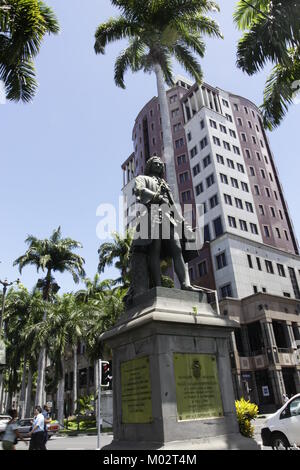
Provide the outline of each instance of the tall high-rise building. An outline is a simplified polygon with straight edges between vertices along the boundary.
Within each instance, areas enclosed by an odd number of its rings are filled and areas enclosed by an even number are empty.
[[[259,403],[264,410],[280,406],[283,393],[293,394],[300,391],[300,268],[299,247],[269,142],[263,127],[260,112],[256,105],[244,98],[206,84],[199,86],[179,77],[175,86],[167,91],[173,137],[178,189],[181,204],[191,204],[193,208],[193,224],[195,225],[198,210],[204,212],[204,225],[201,229],[204,243],[196,258],[189,265],[190,276],[194,284],[213,289],[219,293],[221,314],[237,319],[241,326],[232,337],[232,365],[237,397],[243,395]],[[123,163],[124,179],[123,193],[127,198],[126,217],[130,226],[130,208],[134,206],[135,199],[133,192],[134,177],[144,172],[145,164],[151,155],[163,155],[163,142],[158,98],[154,98],[139,112],[133,130],[134,153]]]

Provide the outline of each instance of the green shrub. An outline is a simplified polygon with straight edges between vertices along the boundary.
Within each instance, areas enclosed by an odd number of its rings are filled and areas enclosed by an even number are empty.
[[[251,423],[252,420],[256,419],[258,412],[258,407],[257,405],[245,400],[244,398],[240,398],[242,399],[235,402],[237,416],[240,430],[241,434],[246,437],[252,438],[254,434],[254,427]]]

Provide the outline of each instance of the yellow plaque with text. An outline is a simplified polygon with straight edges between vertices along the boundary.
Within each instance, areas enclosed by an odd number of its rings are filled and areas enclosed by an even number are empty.
[[[194,354],[174,354],[174,368],[176,388],[177,407],[178,421],[189,420],[194,420],[206,418],[223,417],[223,410],[218,375],[216,358],[214,355]]]
[[[144,424],[152,422],[152,406],[151,387],[150,374],[149,357],[138,358],[121,364],[121,380],[122,402],[122,424]]]

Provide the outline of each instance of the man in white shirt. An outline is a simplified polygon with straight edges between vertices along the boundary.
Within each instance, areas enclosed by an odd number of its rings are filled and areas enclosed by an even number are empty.
[[[34,413],[35,417],[33,423],[32,429],[29,435],[31,438],[29,450],[46,450],[45,448],[44,435],[44,428],[45,424],[44,421],[44,417],[42,413],[42,409],[40,406],[36,406],[35,409]]]

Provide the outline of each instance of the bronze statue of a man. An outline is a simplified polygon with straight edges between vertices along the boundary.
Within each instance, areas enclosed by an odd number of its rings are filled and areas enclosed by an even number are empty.
[[[188,270],[186,263],[198,254],[194,251],[186,251],[185,246],[186,222],[176,207],[170,188],[164,178],[164,165],[160,157],[154,156],[148,160],[144,175],[136,176],[134,191],[141,209],[138,213],[136,231],[131,250],[131,288],[130,297],[137,295],[152,287],[161,286],[161,270],[160,265],[162,259],[172,258],[175,272],[181,285],[181,289],[191,291],[199,290],[191,285]],[[191,228],[189,233],[194,235]]]

